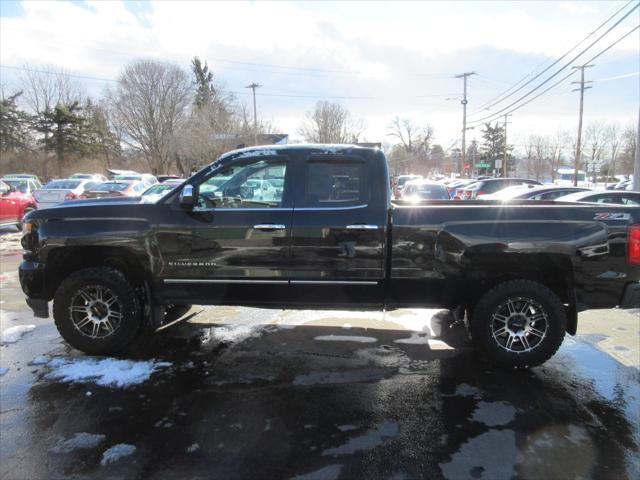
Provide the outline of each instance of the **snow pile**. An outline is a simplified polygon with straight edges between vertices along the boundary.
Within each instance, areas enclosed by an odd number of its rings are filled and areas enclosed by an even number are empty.
[[[105,440],[106,436],[102,434],[94,434],[82,432],[83,433],[77,433],[72,437],[66,440],[61,441],[56,445],[50,449],[50,452],[56,454],[65,454],[80,449],[89,449],[94,448]]]
[[[0,339],[0,343],[5,344],[10,344],[18,342],[23,335],[35,329],[35,325],[18,325],[9,328],[3,331]]]
[[[259,336],[260,334],[259,330],[261,327],[260,325],[242,324],[240,325],[231,325],[219,327],[214,327],[210,329],[210,339],[214,339],[224,343],[238,343],[250,338]]]
[[[111,447],[104,452],[100,463],[103,467],[110,463],[114,463],[124,457],[132,455],[136,451],[136,447],[133,445],[127,444],[121,443],[123,444],[118,444]]]
[[[314,337],[314,340],[323,341],[340,341],[347,342],[370,343],[374,343],[378,341],[377,338],[371,337],[361,336],[339,335],[326,335],[322,336],[318,336]]]
[[[29,363],[29,365],[46,365],[50,361],[49,357],[45,356],[39,356],[32,359]]]
[[[418,333],[411,333],[411,337],[410,338],[406,338],[395,340],[394,343],[407,344],[428,344],[429,340],[427,335],[422,335]]]
[[[103,359],[87,357],[80,358],[54,358],[47,364],[52,370],[47,374],[47,378],[74,383],[94,382],[99,385],[107,386],[124,387],[142,383],[148,380],[153,372],[160,368],[170,366],[169,362],[143,361],[137,361],[108,358]]]

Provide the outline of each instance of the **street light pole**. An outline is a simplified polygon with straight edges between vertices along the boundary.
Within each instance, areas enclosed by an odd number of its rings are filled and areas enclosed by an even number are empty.
[[[252,88],[253,98],[254,123],[254,145],[258,145],[258,139],[257,116],[256,93],[256,89],[263,86],[259,84],[254,82],[244,88]]]
[[[462,140],[462,158],[460,168],[460,175],[462,176],[464,172],[464,166],[466,163],[466,124],[467,106],[468,102],[467,97],[467,78],[470,76],[475,74],[475,72],[466,72],[462,74],[454,76],[457,78],[463,78],[463,99],[460,101],[463,106],[463,117]]]
[[[578,126],[578,131],[576,145],[576,153],[574,163],[574,186],[578,186],[578,175],[581,156],[581,142],[582,132],[583,112],[584,90],[592,87],[589,86],[585,87],[585,83],[593,83],[591,82],[585,82],[584,77],[584,69],[595,65],[590,65],[574,66],[573,69],[580,69],[581,73],[581,80],[578,82],[572,82],[572,84],[580,84],[580,88],[571,91],[580,91],[579,121]]]

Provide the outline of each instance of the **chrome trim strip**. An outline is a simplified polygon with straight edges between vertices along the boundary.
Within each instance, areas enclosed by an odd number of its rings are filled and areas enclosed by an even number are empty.
[[[365,205],[360,205],[344,207],[305,207],[295,208],[294,206],[294,211],[341,211],[359,209],[367,208],[369,204],[363,204]]]
[[[333,281],[311,280],[291,280],[290,283],[292,285],[350,285],[378,285],[378,281]]]
[[[287,284],[290,282],[287,280],[265,280],[231,279],[179,279],[172,278],[168,279],[163,279],[164,283],[173,284],[187,283],[196,284]]]
[[[237,208],[221,207],[216,208],[203,208],[193,209],[192,211],[197,213],[223,211],[225,212],[242,211],[246,212],[249,211],[293,211],[293,208],[285,207],[275,207],[271,208],[267,207],[261,208]]]
[[[382,227],[380,227],[376,225],[366,224],[353,224],[351,225],[347,225],[346,228],[348,230],[376,230]]]
[[[253,229],[258,230],[285,230],[286,228],[287,227],[283,224],[258,224],[253,226]]]

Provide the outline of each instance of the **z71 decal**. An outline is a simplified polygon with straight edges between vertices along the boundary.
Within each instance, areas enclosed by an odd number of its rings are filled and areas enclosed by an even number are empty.
[[[604,212],[602,213],[596,213],[594,219],[595,220],[607,220],[628,221],[632,216],[628,213],[614,213]]]

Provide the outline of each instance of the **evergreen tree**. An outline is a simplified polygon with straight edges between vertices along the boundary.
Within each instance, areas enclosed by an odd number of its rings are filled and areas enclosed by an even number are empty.
[[[29,116],[17,106],[17,99],[22,95],[23,91],[19,91],[5,98],[4,95],[0,103],[0,152],[6,153],[9,152],[15,152],[27,148],[29,141]]]
[[[62,176],[66,158],[69,154],[81,154],[91,151],[92,147],[86,120],[83,115],[83,109],[77,101],[68,105],[59,104],[52,110],[46,110],[36,118],[36,130],[44,135],[43,143],[46,151],[54,152],[56,156],[58,175]]]
[[[194,98],[194,105],[199,109],[203,108],[210,105],[216,96],[216,92],[213,83],[213,73],[210,71],[206,62],[203,65],[201,61],[198,57],[194,57],[191,66],[195,79],[194,83],[196,88],[196,92]]]

